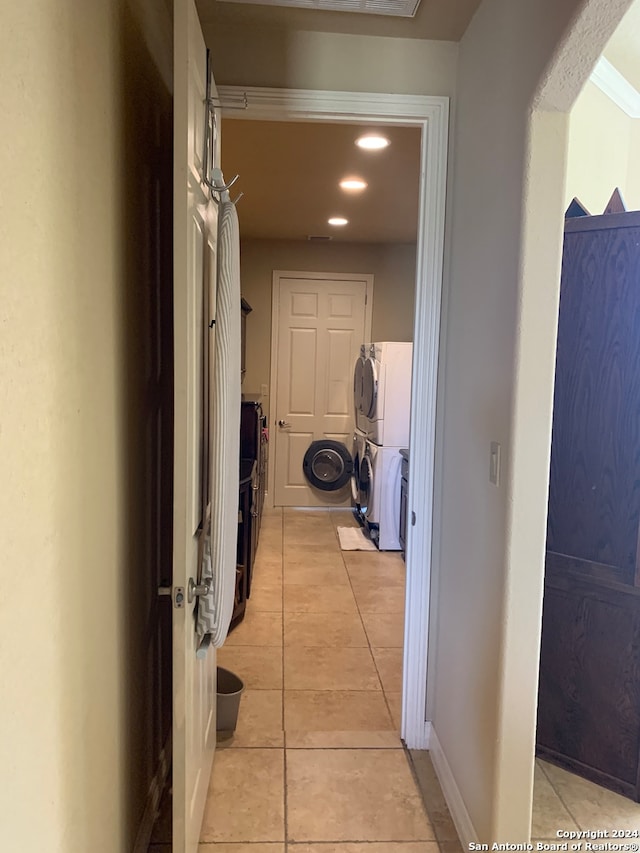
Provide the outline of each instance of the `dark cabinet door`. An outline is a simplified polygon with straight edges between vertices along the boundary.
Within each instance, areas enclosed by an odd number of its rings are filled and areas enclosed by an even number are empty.
[[[584,777],[638,800],[640,796],[640,598],[637,567],[640,488],[640,213],[575,218],[566,222],[561,284],[552,442],[537,737],[538,753]]]
[[[547,542],[548,551],[625,570],[630,583],[634,582],[637,554],[640,501],[640,213],[570,219],[566,225],[563,257],[556,365]]]

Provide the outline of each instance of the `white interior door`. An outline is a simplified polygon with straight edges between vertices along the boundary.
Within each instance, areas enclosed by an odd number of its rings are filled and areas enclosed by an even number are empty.
[[[204,149],[206,82],[206,50],[193,0],[174,0],[174,476],[173,581],[173,853],[196,853],[216,741],[216,659],[213,647],[197,658],[198,638],[195,629],[195,608],[197,600],[188,601],[189,579],[199,580],[203,525],[208,506],[209,360],[211,348],[209,321],[214,314],[217,225],[217,210],[202,182]]]
[[[348,500],[348,493],[319,492],[310,487],[303,473],[303,458],[311,442],[321,438],[328,438],[345,443],[350,450],[354,425],[353,370],[363,342],[371,333],[371,316],[373,276],[276,272],[274,278],[272,388],[275,383],[275,405],[271,413],[274,454],[274,502],[276,506],[320,506]]]

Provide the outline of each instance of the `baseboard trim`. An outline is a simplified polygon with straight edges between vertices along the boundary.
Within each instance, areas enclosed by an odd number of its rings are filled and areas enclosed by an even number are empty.
[[[429,749],[432,762],[446,801],[463,849],[468,850],[470,844],[476,842],[478,837],[467,810],[462,796],[438,738],[434,727],[429,723]]]
[[[170,772],[172,750],[170,733],[158,759],[158,766],[150,785],[144,812],[139,827],[133,849],[133,853],[147,853],[151,840],[154,823],[159,812],[160,802]]]

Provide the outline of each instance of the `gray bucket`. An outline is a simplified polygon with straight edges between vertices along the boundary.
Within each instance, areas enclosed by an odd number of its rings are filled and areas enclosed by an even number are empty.
[[[217,740],[224,740],[232,737],[236,729],[241,695],[244,690],[244,682],[234,673],[221,667],[217,667]]]

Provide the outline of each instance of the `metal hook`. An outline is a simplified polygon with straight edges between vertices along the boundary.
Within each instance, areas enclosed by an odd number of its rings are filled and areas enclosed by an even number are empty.
[[[244,192],[240,192],[239,195],[231,202],[235,205],[234,206],[238,204],[238,203],[244,195]]]
[[[232,100],[225,102],[223,102],[219,99],[214,98],[210,96],[207,97],[207,101],[211,107],[225,110],[244,110],[248,109],[248,101],[246,92],[244,92],[241,98],[234,99],[238,101],[238,106]]]
[[[211,191],[216,193],[222,196],[224,193],[228,193],[228,191],[236,182],[240,178],[237,174],[228,184],[224,184],[224,179],[221,170],[218,168],[213,168],[213,180],[209,180],[208,176],[204,175],[203,178],[204,181]]]
[[[227,184],[222,183],[222,184],[217,183],[218,179],[223,182],[224,180],[220,169],[214,168],[213,173],[213,183],[211,184],[211,188],[218,193],[226,192],[236,183],[239,178],[238,174]]]

